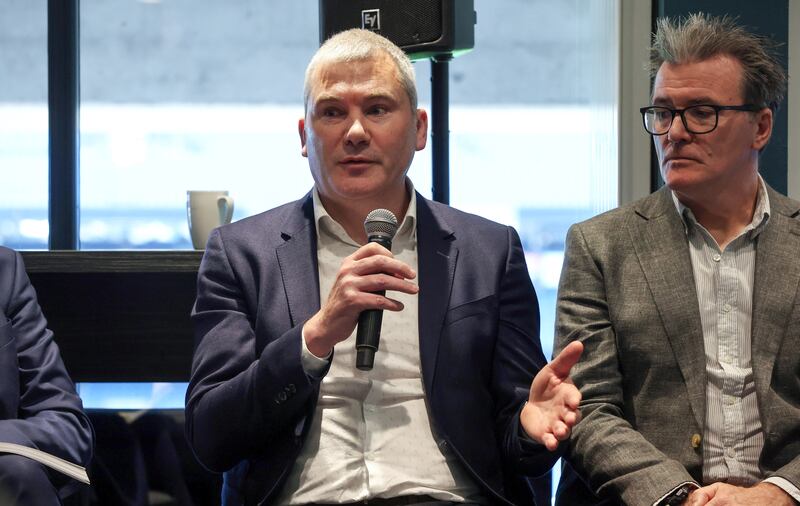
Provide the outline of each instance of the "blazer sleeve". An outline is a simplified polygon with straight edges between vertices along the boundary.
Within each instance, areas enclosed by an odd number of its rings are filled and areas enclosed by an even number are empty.
[[[624,414],[623,380],[620,368],[615,330],[610,317],[602,264],[609,259],[596,258],[579,225],[575,225],[568,231],[564,264],[561,277],[557,304],[556,349],[560,350],[573,340],[580,340],[585,346],[581,361],[572,369],[572,377],[582,394],[581,408],[582,420],[573,428],[568,455],[571,464],[588,482],[592,491],[602,497],[620,498],[627,505],[651,505],[681,483],[695,481],[681,463],[668,457],[653,445],[627,421]],[[666,427],[676,420],[664,420]]]
[[[800,456],[797,456],[789,462],[767,477],[777,477],[782,478],[790,482],[796,488],[800,489]]]
[[[0,294],[0,300],[7,300],[0,316],[0,334],[4,335],[4,344],[0,350],[4,378],[19,388],[12,392],[4,385],[2,389],[3,418],[0,422],[0,441],[13,443],[36,448],[82,466],[88,465],[92,454],[94,434],[74,385],[66,371],[52,333],[46,326],[46,321],[38,304],[35,292],[25,271],[21,255],[13,251],[8,262],[0,259],[0,265],[6,266],[2,270],[0,285],[5,293]],[[16,406],[16,412],[9,412],[11,406]]]
[[[549,471],[565,450],[562,444],[557,451],[549,452],[547,448],[528,437],[520,423],[520,413],[528,397],[532,379],[546,363],[539,337],[539,311],[538,300],[530,278],[519,236],[513,228],[508,227],[508,252],[505,271],[500,283],[499,296],[499,317],[493,381],[501,409],[498,418],[498,432],[503,435],[503,446],[508,464],[518,472],[527,476],[537,476]]]
[[[265,335],[275,329],[255,329],[256,316],[249,308],[262,303],[251,287],[244,288],[244,276],[255,277],[252,273],[234,269],[218,228],[210,236],[198,275],[197,297],[192,315],[195,332],[195,349],[186,405],[186,427],[188,440],[200,462],[210,470],[218,472],[226,471],[242,460],[267,455],[276,438],[299,437],[303,420],[309,412],[310,401],[316,397],[321,379],[307,375],[301,363],[301,324],[276,335]],[[267,343],[259,355],[256,344],[257,337]]]

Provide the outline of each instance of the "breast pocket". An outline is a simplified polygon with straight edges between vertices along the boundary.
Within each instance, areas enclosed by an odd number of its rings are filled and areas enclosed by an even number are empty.
[[[497,304],[495,295],[491,295],[481,299],[461,304],[448,310],[445,320],[445,326],[449,326],[455,324],[464,319],[479,316],[491,316],[496,312]]]
[[[492,357],[497,334],[497,298],[492,295],[487,297],[451,308],[446,315],[443,335],[440,344],[440,354],[443,350],[449,357],[458,359],[453,363],[458,363],[462,360],[466,362],[474,362],[490,361]]]

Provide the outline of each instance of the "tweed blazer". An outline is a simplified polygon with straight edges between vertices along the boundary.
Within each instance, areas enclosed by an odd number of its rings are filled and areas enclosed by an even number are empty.
[[[597,504],[602,499],[615,503],[650,505],[683,481],[702,481],[706,375],[703,334],[687,236],[668,189],[663,188],[648,197],[575,225],[570,229],[559,291],[556,328],[557,350],[573,340],[580,340],[586,346],[582,361],[574,367],[572,377],[582,393],[582,421],[574,428],[568,453],[569,464],[581,477],[571,476],[568,469],[558,492],[559,505]],[[800,487],[800,302],[797,295],[800,278],[800,204],[767,187],[771,209],[770,221],[757,238],[752,321],[752,366],[765,443],[759,462],[766,476],[780,476]]]

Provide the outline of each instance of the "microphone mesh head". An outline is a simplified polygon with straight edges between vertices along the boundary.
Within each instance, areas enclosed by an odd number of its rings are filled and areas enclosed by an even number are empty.
[[[384,209],[375,209],[368,214],[364,224],[366,233],[368,237],[377,235],[387,237],[391,240],[397,231],[398,227],[397,219],[391,211]]]

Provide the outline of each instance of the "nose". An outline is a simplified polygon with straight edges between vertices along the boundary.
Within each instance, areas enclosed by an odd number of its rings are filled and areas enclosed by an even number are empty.
[[[667,133],[667,137],[669,141],[675,143],[686,142],[691,139],[692,134],[686,130],[686,127],[684,123],[683,118],[680,114],[676,114]]]
[[[368,130],[364,126],[362,118],[354,118],[347,131],[345,137],[346,144],[356,146],[369,143],[370,137]]]

